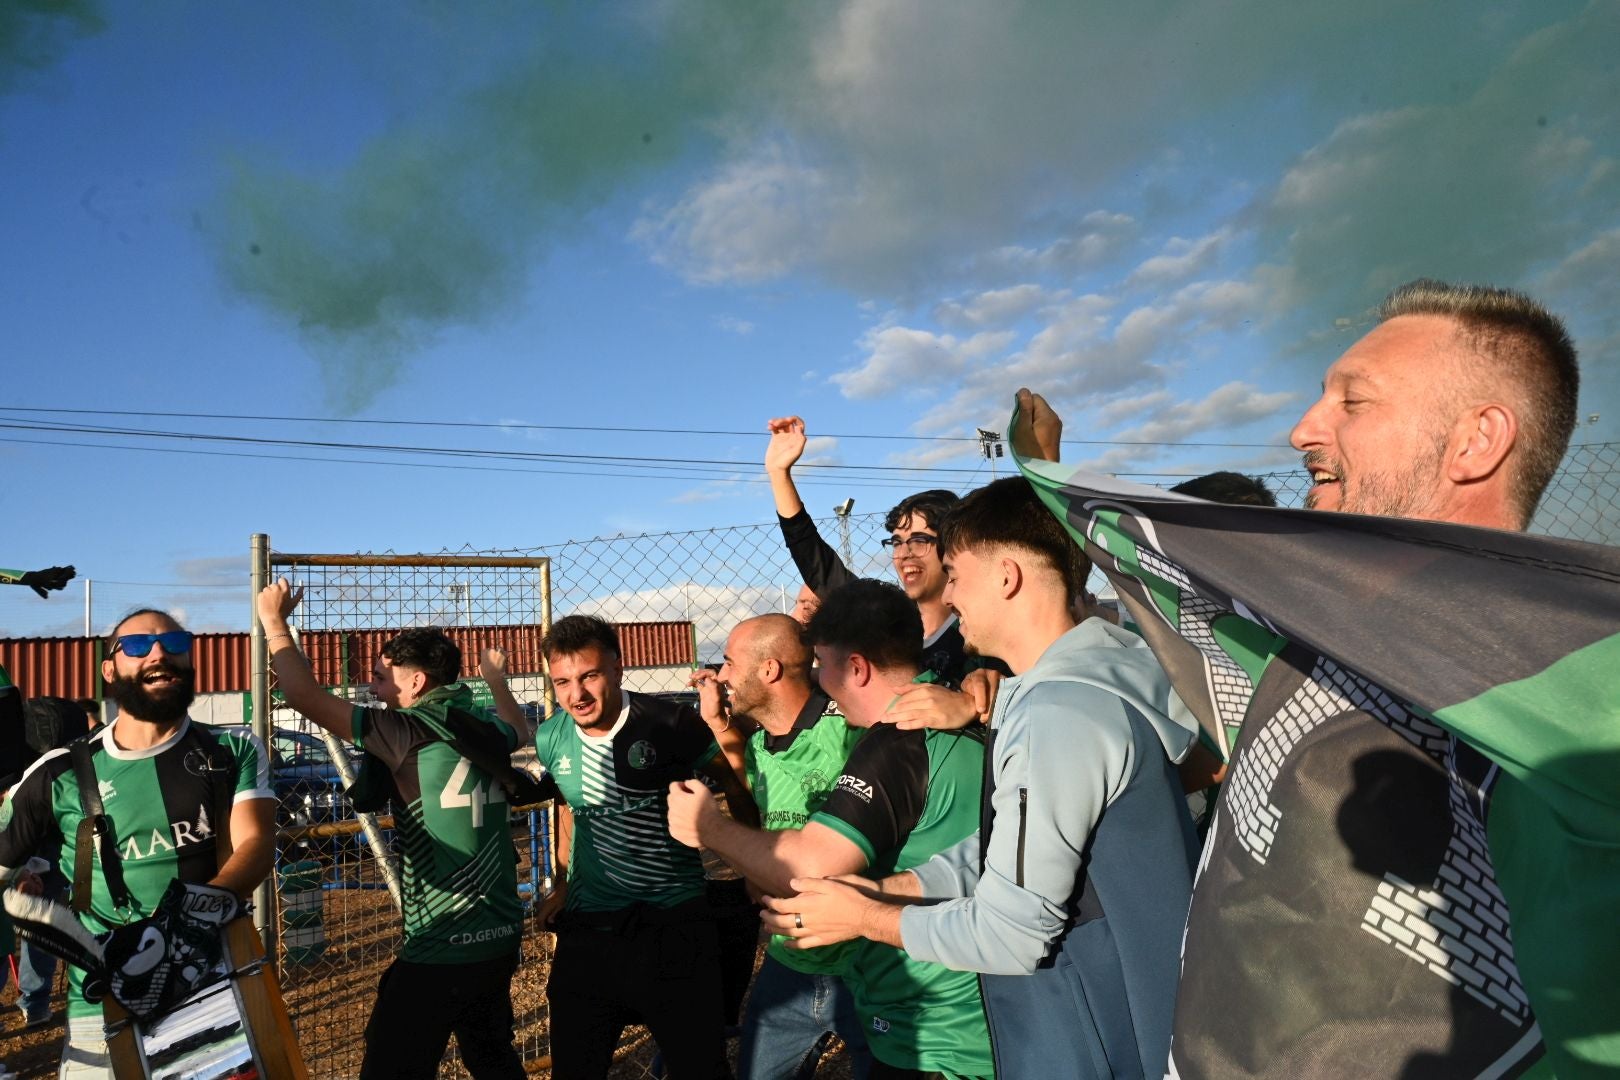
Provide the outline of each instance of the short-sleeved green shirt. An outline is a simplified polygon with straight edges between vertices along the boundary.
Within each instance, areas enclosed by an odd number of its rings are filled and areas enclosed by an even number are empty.
[[[406,961],[436,964],[465,963],[496,958],[516,950],[521,942],[521,903],[517,892],[516,859],[504,790],[491,777],[461,755],[445,736],[480,741],[491,757],[505,757],[516,747],[517,734],[503,722],[488,717],[475,704],[469,687],[460,683],[434,688],[408,709],[354,709],[352,735],[355,743],[388,766],[395,784],[394,817],[402,851],[405,939],[399,956]]]
[[[813,692],[788,733],[772,737],[762,729],[755,731],[747,743],[745,769],[765,830],[801,829],[828,798],[851,751],[864,732],[849,725],[824,692]],[[775,935],[767,948],[770,956],[786,966],[803,973],[837,973],[859,945],[853,941],[811,949],[787,948],[785,936]]]
[[[243,729],[191,729],[188,718],[161,744],[144,750],[126,750],[115,743],[116,721],[88,737],[103,806],[112,828],[132,904],[116,909],[100,872],[93,873],[90,906],[81,919],[92,932],[100,933],[149,915],[173,878],[197,884],[211,880],[218,870],[215,833],[229,823],[213,821],[216,810],[208,770],[186,765],[200,741],[213,744],[215,759],[228,754],[230,764],[223,781],[233,785],[233,803],[273,797],[263,747],[255,736]],[[78,825],[83,813],[68,749],[51,750],[32,765],[12,793],[12,818],[0,837],[0,866],[15,868],[35,853],[56,858],[61,867],[73,867]],[[70,968],[69,1016],[100,1016],[101,1009],[82,1000],[82,971]]]
[[[692,708],[646,695],[626,692],[622,712],[608,735],[585,737],[572,717],[560,710],[540,724],[535,736],[537,756],[555,780],[575,819],[569,862],[566,911],[615,911],[641,903],[667,908],[705,895],[706,886],[700,853],[676,841],[667,830],[667,795],[670,782],[689,778],[721,752],[711,732]]]
[[[876,878],[916,866],[978,831],[984,763],[983,731],[976,727],[960,731],[906,731],[884,723],[869,730],[853,750],[830,796],[810,820],[833,829],[857,845],[869,860],[869,873]],[[990,1041],[977,975],[913,959],[903,949],[863,940],[842,977],[850,985],[872,1054],[890,1066],[966,1076],[993,1075]]]

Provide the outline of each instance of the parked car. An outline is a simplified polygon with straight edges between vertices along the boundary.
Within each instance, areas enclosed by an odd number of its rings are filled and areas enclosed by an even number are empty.
[[[271,785],[278,798],[277,829],[351,820],[354,813],[344,792],[344,781],[322,738],[306,732],[280,727],[273,729],[269,746]],[[334,840],[301,843],[306,850],[329,851],[338,846]],[[352,770],[359,767],[358,752],[347,747]]]
[[[647,694],[647,696],[690,706],[694,710],[699,710],[700,698],[697,690],[675,690],[673,691],[655,691]]]

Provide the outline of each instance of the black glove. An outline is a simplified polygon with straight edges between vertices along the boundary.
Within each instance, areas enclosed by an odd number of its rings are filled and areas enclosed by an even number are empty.
[[[48,598],[48,592],[60,590],[76,575],[75,567],[67,566],[24,572],[16,583],[33,588],[41,599]]]
[[[172,880],[151,917],[115,929],[104,944],[104,957],[111,995],[135,1017],[144,1021],[160,1016],[201,988],[225,976],[223,926],[242,912],[242,904],[232,892],[212,886],[188,884]]]

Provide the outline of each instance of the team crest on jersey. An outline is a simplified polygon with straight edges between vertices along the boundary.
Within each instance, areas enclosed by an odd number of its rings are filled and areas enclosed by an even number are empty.
[[[645,740],[639,740],[630,746],[627,755],[628,762],[631,767],[640,770],[650,768],[657,761],[657,752],[651,743]]]
[[[812,768],[799,780],[801,791],[807,794],[812,794],[826,791],[828,787],[828,780],[825,774],[818,769]]]
[[[558,758],[554,772],[560,774],[572,774],[572,761],[571,757],[565,754]]]
[[[112,782],[107,780],[101,780],[98,784],[98,788],[100,796],[104,801],[115,797],[117,793],[116,789]]]
[[[889,1022],[875,1015],[872,1019],[872,1030],[879,1034],[885,1034],[890,1030],[891,1026]]]

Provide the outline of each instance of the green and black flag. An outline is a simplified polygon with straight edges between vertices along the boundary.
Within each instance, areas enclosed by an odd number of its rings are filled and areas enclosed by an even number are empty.
[[[1231,762],[1189,911],[1169,1074],[1184,1079],[1220,1076],[1580,1076],[1620,1069],[1620,549],[1445,523],[1207,503],[1046,462],[1019,460],[1024,474],[1112,583],[1202,727],[1205,741]]]

